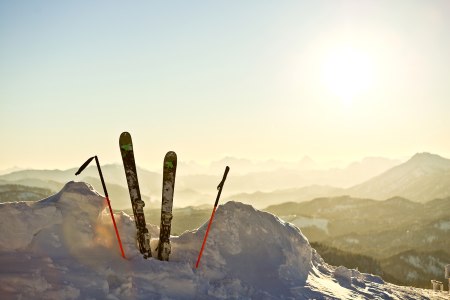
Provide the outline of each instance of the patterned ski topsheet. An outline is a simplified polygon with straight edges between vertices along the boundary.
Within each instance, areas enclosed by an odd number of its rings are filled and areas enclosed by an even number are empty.
[[[135,163],[132,140],[131,135],[127,132],[123,132],[120,136],[119,142],[121,154],[123,162],[129,191],[136,225],[137,231],[137,241],[139,249],[145,258],[151,257],[150,239],[150,235],[146,226],[143,208],[145,204],[141,197]]]
[[[161,213],[160,236],[158,247],[158,259],[168,261],[171,250],[170,237],[172,214],[173,201],[175,180],[176,175],[177,161],[177,156],[175,152],[169,151],[164,158],[163,171],[162,203],[161,209]]]

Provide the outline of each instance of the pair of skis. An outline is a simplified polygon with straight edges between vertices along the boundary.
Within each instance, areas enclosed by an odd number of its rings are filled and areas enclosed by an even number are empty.
[[[131,200],[137,231],[137,243],[140,251],[145,259],[152,257],[150,242],[150,235],[146,226],[143,208],[145,204],[141,197],[138,180],[131,136],[128,132],[123,132],[120,136],[119,143]],[[177,164],[177,157],[175,152],[171,151],[166,154],[164,159],[163,170],[163,184],[162,197],[161,218],[159,243],[157,248],[159,260],[168,261],[171,250],[170,237],[174,189]]]

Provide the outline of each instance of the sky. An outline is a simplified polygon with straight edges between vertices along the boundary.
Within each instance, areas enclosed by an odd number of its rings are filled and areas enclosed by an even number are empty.
[[[133,138],[137,164],[147,168],[162,165],[164,154],[170,150],[176,151],[180,160],[204,163],[226,156],[263,160],[297,161],[307,155],[318,161],[357,160],[367,156],[406,157],[425,151],[450,157],[450,2],[444,1],[142,1],[0,1],[0,139],[2,143],[0,170],[16,166],[29,168],[62,169],[77,166],[96,153],[102,163],[121,162],[118,140],[121,131],[129,131]]]

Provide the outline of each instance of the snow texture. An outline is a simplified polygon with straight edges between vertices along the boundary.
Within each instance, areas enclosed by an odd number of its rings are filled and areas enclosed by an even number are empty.
[[[328,234],[329,233],[328,226],[329,222],[327,219],[319,218],[313,218],[301,216],[297,216],[299,217],[295,217],[289,222],[291,223],[298,227],[316,227],[321,230],[327,233]],[[285,217],[281,217],[284,219],[289,219],[290,215]]]
[[[172,251],[169,263],[152,259],[144,260],[136,247],[134,220],[123,212],[115,215],[127,259],[122,260],[110,217],[107,213],[105,200],[88,185],[84,183],[69,182],[58,194],[34,203],[15,202],[0,204],[0,299],[238,299],[446,299],[446,294],[408,287],[400,287],[385,282],[378,276],[363,273],[340,266],[336,268],[325,263],[298,228],[268,213],[259,211],[248,205],[236,202],[228,202],[218,208],[199,268],[194,267],[206,228],[207,222],[197,230],[183,233],[180,237],[171,237]],[[148,224],[152,236],[158,236],[158,227]],[[151,244],[154,251],[159,240],[153,238]]]

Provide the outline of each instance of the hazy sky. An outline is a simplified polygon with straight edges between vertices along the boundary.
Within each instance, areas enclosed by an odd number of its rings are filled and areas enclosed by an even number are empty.
[[[132,132],[137,163],[148,168],[161,164],[166,150],[176,151],[180,160],[205,162],[227,155],[256,159],[300,160],[306,154],[319,161],[360,159],[365,156],[403,157],[427,150],[450,158],[450,1],[131,1],[2,1],[0,5],[0,138],[2,142],[0,169],[14,166],[59,169],[77,166],[92,154],[98,154],[102,163],[121,162],[117,139],[122,131]]]

